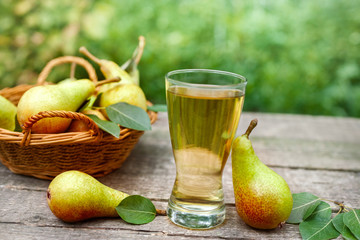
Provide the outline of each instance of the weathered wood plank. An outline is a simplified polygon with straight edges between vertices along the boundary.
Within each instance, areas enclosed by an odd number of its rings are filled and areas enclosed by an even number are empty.
[[[255,150],[258,155],[265,164],[272,166],[277,166],[297,168],[349,170],[352,171],[360,171],[360,119],[346,118],[320,117],[297,115],[249,113],[244,113],[241,118],[237,133],[238,136],[244,133],[251,119],[258,118],[259,123],[251,135],[251,139]],[[161,113],[158,120],[155,124],[152,131],[145,133],[135,151],[139,151],[159,157],[165,156],[171,156],[171,147],[170,138],[167,126],[167,114]]]
[[[355,143],[359,144],[360,136],[360,119],[356,118],[335,117],[306,115],[286,114],[251,113],[246,112],[242,114],[239,126],[241,132],[246,129],[251,119],[258,118],[259,121],[258,126],[254,132],[254,136],[271,137],[287,139],[300,139],[321,141]]]

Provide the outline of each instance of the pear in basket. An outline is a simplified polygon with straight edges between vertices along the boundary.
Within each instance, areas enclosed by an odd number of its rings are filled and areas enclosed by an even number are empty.
[[[60,82],[55,85],[36,86],[26,91],[19,101],[17,109],[17,116],[20,126],[23,126],[24,124],[30,117],[43,111],[60,110],[71,111],[75,111],[83,104],[85,100],[93,94],[95,90],[95,86],[93,82],[87,79],[81,79],[81,80]],[[56,133],[65,132],[71,123],[71,119],[61,118],[57,117],[55,118],[51,118],[41,119],[32,126],[32,133]]]
[[[67,128],[67,132],[84,132],[89,131],[90,128],[89,127],[84,121],[80,120],[72,120],[72,121],[68,129]],[[95,109],[88,108],[80,112],[86,115],[93,115],[97,116],[100,120],[107,120],[105,117],[99,110]]]
[[[131,72],[134,71],[133,77],[127,72],[114,62],[107,60],[103,59],[99,59],[92,54],[84,47],[80,47],[80,52],[84,54],[99,65],[106,79],[118,78],[121,80],[118,82],[106,84],[100,87],[101,94],[99,103],[100,107],[104,108],[110,105],[120,102],[125,102],[129,104],[137,106],[141,108],[146,111],[147,109],[147,101],[144,93],[142,89],[138,86],[139,80],[139,76],[137,72],[137,65],[140,60],[145,41],[143,37],[139,37],[139,46],[135,51],[132,58],[123,66]],[[105,110],[101,111],[107,118],[107,114]]]
[[[120,102],[125,102],[132,105],[137,106],[141,108],[146,111],[147,109],[147,103],[145,95],[141,88],[137,85],[133,84],[119,84],[101,94],[99,105],[104,108],[110,105]],[[106,111],[102,111],[102,113],[106,116],[107,116]]]
[[[15,118],[17,110],[15,105],[8,100],[2,96],[0,94],[0,128],[3,128],[12,131],[15,129]]]
[[[79,51],[100,66],[101,71],[105,77],[105,79],[110,79],[117,78],[121,79],[121,84],[134,84],[139,85],[140,75],[137,67],[142,57],[145,45],[145,36],[139,36],[139,40],[138,45],[133,52],[132,57],[124,63],[121,67],[115,62],[104,59],[100,59],[95,56],[91,53],[83,45],[79,50]],[[100,86],[100,92],[106,91],[116,85],[116,83],[110,83]]]
[[[86,47],[82,46],[79,51],[85,55],[93,61],[100,66],[101,71],[105,77],[105,79],[111,79],[118,78],[121,83],[124,84],[133,84],[135,83],[131,76],[116,63],[112,61],[104,59],[100,59],[95,56],[86,49]],[[113,82],[111,83],[105,84],[101,86],[99,92],[103,92],[117,85],[120,82]]]

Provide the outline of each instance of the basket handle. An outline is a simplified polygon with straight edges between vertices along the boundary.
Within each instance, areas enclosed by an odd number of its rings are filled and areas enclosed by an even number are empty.
[[[22,146],[27,146],[30,144],[31,136],[31,129],[34,124],[40,120],[46,118],[51,118],[55,117],[68,118],[75,120],[80,120],[85,122],[88,126],[90,128],[89,133],[90,131],[91,136],[95,136],[94,142],[99,141],[102,139],[102,132],[94,121],[84,114],[77,112],[66,111],[60,110],[55,110],[53,111],[47,111],[39,112],[39,113],[32,116],[23,124],[23,131],[24,135],[20,144]]]
[[[46,79],[50,73],[53,67],[66,63],[72,63],[72,65],[77,64],[82,66],[87,72],[91,81],[93,81],[95,85],[98,81],[97,77],[96,72],[92,65],[86,60],[84,58],[73,56],[63,56],[61,57],[55,58],[48,62],[39,75],[37,81],[37,85],[42,85],[44,84]]]

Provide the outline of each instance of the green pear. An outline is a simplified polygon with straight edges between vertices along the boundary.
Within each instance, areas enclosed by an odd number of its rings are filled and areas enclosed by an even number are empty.
[[[249,135],[253,129],[257,124],[257,120],[253,119],[245,134],[235,139],[232,148],[232,171],[236,208],[239,215],[245,223],[255,228],[264,229],[272,229],[282,224],[290,215],[293,204],[292,195],[288,185],[282,177],[262,163],[255,153],[250,140]]]
[[[145,95],[141,88],[137,85],[133,84],[119,84],[114,87],[102,93],[99,103],[100,107],[106,107],[113,104],[120,102],[125,102],[129,104],[137,106],[141,108],[146,111],[147,109],[147,103]],[[103,113],[106,117],[107,115],[105,111],[104,110]]]
[[[68,129],[67,128],[67,132],[85,132],[90,130],[89,126],[83,121],[81,120],[72,120],[72,121]],[[97,116],[100,120],[107,120],[105,116],[99,111],[101,110],[86,108],[88,109],[86,109],[80,112],[86,115],[93,115]]]
[[[26,91],[20,99],[17,109],[17,115],[20,126],[21,126],[32,116],[42,111],[60,110],[71,111],[77,111],[87,98],[93,94],[95,90],[95,86],[93,82],[87,79],[83,79],[81,80],[76,80],[72,81],[66,80],[55,85],[36,86]],[[43,119],[34,124],[32,128],[32,132],[37,133],[56,133],[65,132],[71,123],[71,119],[55,117],[56,118],[49,118]]]
[[[129,195],[104,185],[91,176],[85,173],[78,171],[72,170],[61,173],[52,180],[47,191],[47,201],[51,210],[55,216],[66,222],[75,222],[98,217],[119,217],[116,208],[122,200]]]
[[[92,54],[83,46],[78,50],[99,65],[100,67],[101,72],[102,72],[106,79],[110,79],[118,77],[120,78],[120,82],[124,84],[134,84],[134,81],[130,75],[117,64],[115,62],[104,59],[100,59],[96,57]],[[114,85],[112,84],[110,83],[110,85]]]
[[[3,128],[12,131],[16,130],[15,129],[15,123],[16,119],[15,118],[17,110],[16,106],[11,102],[4,97],[0,95],[0,128]]]

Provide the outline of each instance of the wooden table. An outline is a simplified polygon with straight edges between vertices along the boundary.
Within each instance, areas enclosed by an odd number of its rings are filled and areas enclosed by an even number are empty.
[[[350,206],[360,208],[360,119],[348,118],[277,114],[243,113],[238,130],[238,135],[242,134],[252,118],[258,118],[259,122],[251,137],[255,150],[261,160],[285,178],[294,194],[306,191],[324,198],[343,201]],[[286,224],[282,229],[263,231],[253,229],[244,224],[235,211],[230,158],[224,171],[223,180],[227,213],[225,222],[220,226],[211,230],[190,230],[173,225],[166,216],[157,216],[153,222],[143,225],[130,225],[117,218],[110,218],[95,219],[73,224],[64,223],[53,215],[46,202],[46,190],[50,181],[14,174],[0,163],[0,239],[301,239],[297,225]],[[175,179],[175,170],[168,130],[166,113],[159,113],[159,120],[153,125],[153,130],[145,133],[127,160],[121,168],[98,180],[113,188],[132,194],[139,194],[150,198],[157,208],[165,209]]]

